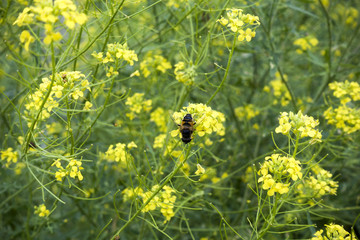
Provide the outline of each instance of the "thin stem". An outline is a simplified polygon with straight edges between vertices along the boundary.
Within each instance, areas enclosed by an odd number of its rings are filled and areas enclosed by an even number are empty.
[[[29,148],[29,145],[32,134],[36,124],[37,123],[42,112],[45,104],[50,96],[51,92],[53,86],[55,81],[56,67],[55,59],[55,55],[53,43],[52,41],[50,45],[51,46],[51,50],[52,70],[52,76],[48,91],[45,96],[41,104],[38,112],[29,129],[27,132],[25,143],[25,144],[23,147],[24,156],[26,154]]]
[[[215,97],[222,87],[223,86],[229,72],[230,67],[232,58],[235,48],[237,37],[235,34],[234,37],[231,51],[229,57],[226,70],[223,78],[222,81],[214,93],[207,102],[206,105],[209,105],[213,99]]]
[[[299,137],[300,139],[299,134],[298,132],[296,135],[296,139],[295,146],[293,154],[293,158],[295,158],[297,153],[299,142]]]
[[[315,103],[318,100],[322,93],[330,82],[332,81],[333,77],[331,76],[332,68],[332,52],[331,54],[332,46],[332,32],[330,20],[330,17],[327,10],[326,9],[321,0],[319,0],[321,7],[326,19],[327,28],[328,36],[328,54],[327,61],[328,67],[327,78],[326,80],[320,88],[318,92],[317,92],[313,102]]]

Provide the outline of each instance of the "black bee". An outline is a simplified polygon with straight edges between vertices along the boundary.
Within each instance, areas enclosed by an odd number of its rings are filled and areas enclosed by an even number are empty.
[[[186,144],[190,142],[192,139],[192,135],[194,131],[194,126],[196,123],[194,122],[192,117],[191,114],[186,114],[181,123],[182,124],[178,124],[179,128],[180,126],[180,131],[182,136],[181,140]]]

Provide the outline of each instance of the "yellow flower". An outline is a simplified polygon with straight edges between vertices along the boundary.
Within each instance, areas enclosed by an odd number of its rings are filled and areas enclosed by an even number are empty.
[[[187,85],[193,85],[195,81],[195,79],[197,75],[196,70],[196,66],[192,64],[192,62],[188,63],[190,64],[185,64],[185,63],[181,61],[176,64],[175,63],[175,68],[174,72],[176,80]]]
[[[303,202],[308,200],[311,205],[313,203],[312,198],[320,198],[325,195],[329,194],[330,195],[335,195],[338,187],[338,182],[332,180],[332,174],[319,166],[320,165],[316,165],[311,168],[311,172],[309,177],[305,179],[302,183],[298,185],[297,192],[299,196],[299,202]]]
[[[300,138],[309,137],[311,138],[311,143],[313,143],[321,141],[322,136],[319,130],[315,129],[316,126],[319,125],[319,121],[314,119],[313,117],[310,117],[306,115],[303,115],[300,110],[297,114],[292,113],[294,112],[288,112],[290,113],[285,112],[281,113],[281,115],[279,119],[279,125],[275,130],[276,133],[282,133],[283,135],[287,135],[291,132],[292,132],[297,136]]]
[[[164,109],[160,107],[159,107],[153,111],[150,115],[150,121],[154,122],[158,128],[161,132],[167,132],[167,127],[166,129],[168,115],[166,114]]]
[[[279,154],[273,154],[270,156],[265,157],[265,160],[257,174],[261,176],[258,180],[258,184],[259,183],[263,182],[262,188],[267,191],[268,196],[273,196],[276,192],[280,194],[286,194],[289,190],[290,183],[286,183],[291,179],[295,181],[302,178],[302,174],[301,170],[300,161],[294,159],[293,157],[289,156],[286,157]]]
[[[255,109],[254,105],[252,104],[248,104],[243,107],[239,107],[235,108],[235,115],[240,119],[244,119],[249,120],[260,114],[259,110]]]
[[[31,36],[30,32],[26,30],[22,31],[22,32],[20,36],[20,41],[21,43],[25,43],[24,47],[26,51],[29,51],[29,47],[30,43],[34,42],[35,40],[35,38]]]
[[[128,143],[127,147],[128,149],[137,148],[137,144],[136,146],[135,142],[131,141],[133,142]]]
[[[14,149],[10,147],[10,148],[5,149],[7,150],[0,151],[1,155],[1,159],[2,161],[6,161],[5,166],[8,167],[9,167],[11,163],[16,163],[18,159],[18,153],[12,150]]]
[[[205,173],[205,169],[199,164],[197,164],[197,172],[196,170],[195,175],[201,175]]]
[[[144,59],[140,64],[140,69],[144,77],[147,78],[150,74],[154,75],[152,79],[155,81],[157,80],[157,72],[165,73],[166,71],[167,70],[172,68],[172,67],[169,61],[161,55],[161,51],[157,54],[156,54],[151,51],[149,52],[148,52],[144,58]]]
[[[165,142],[166,136],[166,134],[161,134],[156,137],[155,138],[153,146],[153,148],[163,148]]]
[[[325,236],[321,236],[324,232],[322,229],[318,231],[314,234],[316,236],[310,239],[312,240],[341,240],[355,240],[357,239],[355,235],[354,234],[350,235],[350,233],[345,230],[342,226],[332,223],[328,224],[330,225],[325,225],[326,228],[325,229],[326,233]]]
[[[243,14],[243,10],[241,9],[227,9],[226,17],[222,17],[216,21],[218,22],[223,26],[230,28],[231,31],[239,34],[238,39],[241,42],[245,40],[248,42],[255,36],[254,25],[256,29],[256,26],[260,25],[259,18],[260,17],[249,14]]]
[[[18,18],[16,20],[13,24],[13,25],[17,24],[20,27],[29,24],[33,23],[33,19],[34,15],[33,13],[30,13],[31,9],[27,7],[23,10],[23,12],[19,14]]]
[[[91,102],[87,101],[86,100],[85,105],[83,109],[84,110],[90,110],[93,105]]]
[[[152,106],[152,100],[144,100],[144,93],[135,93],[132,97],[128,97],[126,102],[124,103],[129,106],[130,113],[127,113],[126,116],[127,116],[132,120],[139,114],[142,112],[148,112],[151,110]]]
[[[50,213],[50,212],[47,208],[46,210],[46,206],[43,204],[42,204],[38,206],[34,206],[35,210],[34,213],[40,216],[41,217],[47,217]]]
[[[209,107],[203,104],[195,104],[191,103],[186,107],[184,107],[178,112],[173,113],[173,118],[177,123],[181,123],[182,120],[187,113],[191,114],[195,123],[196,129],[194,133],[201,137],[207,134],[215,133],[221,136],[225,136],[225,128],[224,124],[225,120],[225,116],[223,113],[213,110]],[[171,136],[175,137],[180,133],[179,129],[171,132]]]
[[[315,37],[309,36],[303,38],[299,38],[294,41],[294,45],[299,47],[300,48],[295,51],[300,54],[301,54],[305,51],[310,50],[314,47],[318,45],[318,41]]]
[[[98,61],[102,62],[103,60],[103,52],[96,53],[95,50],[91,55],[97,59]]]

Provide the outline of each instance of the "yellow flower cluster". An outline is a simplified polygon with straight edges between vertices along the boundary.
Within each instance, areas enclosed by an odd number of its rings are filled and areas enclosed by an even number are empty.
[[[290,103],[291,97],[289,92],[285,84],[282,82],[279,71],[278,73],[277,71],[275,74],[275,79],[270,82],[270,88],[269,86],[265,86],[264,89],[265,92],[270,92],[272,89],[274,95],[276,99],[274,99],[273,104],[278,104],[279,101],[277,100],[281,100],[280,101],[281,106],[286,106]],[[289,79],[285,73],[283,76],[286,82]]]
[[[79,71],[67,72],[63,71],[55,74],[54,84],[53,85],[49,96],[45,104],[40,116],[40,120],[44,120],[48,119],[53,108],[59,107],[59,103],[62,99],[63,95],[69,95],[72,99],[77,100],[81,97],[83,97],[86,90],[90,91],[89,82],[85,79],[85,75],[80,73]],[[42,82],[37,90],[33,93],[28,96],[27,102],[25,105],[25,116],[28,121],[28,126],[30,126],[32,120],[36,117],[42,103],[50,88],[52,76],[49,78],[43,78]]]
[[[36,214],[40,216],[41,217],[45,217],[49,216],[50,212],[48,209],[47,210],[45,204],[42,204],[38,206],[34,206],[35,211],[33,212]]]
[[[325,236],[323,236],[324,230],[320,230],[315,233],[315,237],[311,238],[311,240],[353,240],[357,240],[356,236],[353,234],[352,235],[348,232],[341,226],[336,224],[330,223],[332,224],[326,225],[325,224],[326,229],[325,230]]]
[[[273,196],[277,192],[280,194],[286,194],[289,190],[290,183],[288,183],[290,178],[294,181],[302,178],[301,168],[300,161],[296,160],[290,156],[282,156],[279,154],[273,154],[270,156],[265,157],[265,160],[257,174],[261,176],[258,180],[258,183],[263,182],[262,188],[268,191],[267,194],[269,196]]]
[[[80,182],[81,181],[83,180],[83,177],[80,171],[84,169],[82,166],[82,162],[78,160],[72,159],[71,158],[66,167],[67,168],[63,168],[61,164],[61,160],[59,159],[58,159],[51,165],[57,167],[57,171],[55,172],[55,176],[56,180],[61,182],[63,179],[65,177],[69,175],[72,178],[76,179],[76,176]]]
[[[104,64],[113,63],[112,66],[108,66],[106,69],[107,73],[107,77],[110,77],[114,75],[118,75],[119,74],[117,70],[120,66],[119,64],[119,60],[124,60],[132,66],[134,63],[134,61],[138,61],[138,59],[137,55],[134,50],[130,50],[127,45],[127,43],[122,44],[118,43],[110,43],[112,44],[107,44],[107,51],[104,57],[104,55],[103,51],[98,53],[94,51],[92,54],[93,58],[94,57],[100,62]]]
[[[140,69],[145,78],[146,78],[150,75],[152,75],[152,78],[155,82],[157,79],[157,72],[165,73],[166,71],[167,70],[172,68],[171,63],[165,58],[161,55],[157,54],[154,54],[151,50],[150,52],[146,54],[143,61],[140,64]]]
[[[124,202],[131,200],[134,198],[138,197],[136,196],[141,196],[143,194],[143,190],[139,187],[135,187],[137,188],[125,188],[122,192],[123,196],[125,197],[123,198]]]
[[[310,36],[306,36],[308,37],[300,38],[299,38],[294,41],[294,45],[300,47],[295,51],[299,54],[301,54],[307,51],[312,49],[314,47],[318,45],[319,41],[318,42],[317,38]]]
[[[344,23],[352,28],[355,28],[357,25],[359,16],[359,12],[356,8],[339,3],[338,5],[337,3],[333,9],[336,11],[332,11],[331,16],[336,22],[346,22]]]
[[[142,212],[147,212],[157,210],[155,209],[160,208],[160,211],[165,218],[164,223],[168,222],[175,214],[173,210],[175,201],[176,201],[176,196],[172,194],[176,192],[174,189],[168,186],[164,186],[162,190],[155,196],[151,200],[142,210]],[[124,201],[127,201],[136,197],[141,197],[144,204],[151,196],[152,196],[154,192],[158,190],[159,185],[155,185],[148,191],[144,192],[141,188],[137,187],[133,189],[129,188],[124,189],[122,193],[124,196]]]
[[[248,104],[243,107],[238,107],[234,109],[235,113],[236,116],[240,119],[244,119],[249,120],[255,117],[260,114],[259,110],[255,109],[254,105],[252,104]]]
[[[316,126],[319,125],[319,121],[310,116],[304,115],[299,111],[296,115],[292,112],[286,113],[288,112],[282,112],[279,119],[279,126],[275,130],[276,133],[281,133],[284,135],[289,135],[292,131],[298,138],[311,137],[311,143],[314,143],[318,141],[321,141],[322,135],[319,130],[315,129]]]
[[[157,136],[156,136],[154,140],[153,148],[163,148],[163,147],[165,143],[166,138],[166,134],[161,134]]]
[[[153,111],[150,115],[150,121],[154,122],[158,128],[161,132],[167,132],[167,126],[166,128],[167,122],[167,117],[168,115],[166,114],[164,109],[160,107],[157,108],[157,109]]]
[[[128,97],[125,104],[129,106],[130,112],[131,113],[126,113],[126,116],[129,117],[130,120],[133,120],[136,116],[142,112],[149,112],[152,108],[152,100],[144,100],[144,93],[135,93],[132,97]]]
[[[325,118],[329,124],[334,125],[339,129],[342,129],[345,133],[349,134],[360,130],[360,108],[355,107],[356,105],[355,101],[360,100],[360,85],[356,82],[350,82],[346,80],[345,82],[336,82],[329,84],[329,88],[334,91],[333,95],[340,100],[340,104],[337,108],[329,107],[324,113]]]
[[[183,62],[181,61],[176,64],[175,63],[175,68],[174,72],[176,80],[187,85],[193,85],[194,82],[197,75],[196,71],[196,67],[190,63],[189,66],[185,66],[187,65]]]
[[[132,148],[137,148],[137,145],[133,142],[132,142],[127,145],[122,143],[117,143],[114,148],[114,145],[110,145],[108,149],[105,153],[105,160],[111,162],[117,162],[121,168],[126,168],[127,166],[128,160],[133,156],[126,150],[130,150]]]
[[[297,190],[299,197],[299,202],[303,202],[309,199],[309,204],[313,204],[312,198],[320,198],[326,194],[335,195],[338,187],[338,182],[332,180],[332,174],[319,166],[320,165],[315,165],[311,170],[313,175],[306,179],[302,183],[297,186]]]
[[[8,167],[9,167],[11,163],[16,163],[18,159],[18,153],[12,150],[14,149],[10,147],[10,148],[5,149],[7,150],[0,151],[1,155],[1,159],[2,161],[6,161],[5,166]]]
[[[191,114],[195,123],[196,132],[193,132],[201,137],[206,134],[210,134],[215,133],[221,136],[225,136],[225,128],[224,124],[225,120],[225,116],[223,113],[210,109],[212,108],[203,104],[196,104],[192,103],[185,107],[178,112],[173,113],[173,118],[179,125],[186,114]],[[171,131],[171,136],[173,137],[179,135],[180,131],[179,129]]]
[[[87,17],[84,13],[80,13],[76,11],[76,5],[70,0],[34,0],[34,6],[27,7],[20,13],[18,17],[14,23],[21,27],[24,26],[35,23],[35,21],[43,22],[45,30],[45,34],[44,43],[49,44],[53,41],[57,41],[62,39],[62,34],[53,30],[55,23],[60,22],[64,22],[67,28],[74,29],[76,23],[82,25],[87,21]],[[28,50],[29,44],[33,41],[29,34],[23,32],[21,38],[25,43],[24,39],[28,39],[27,40],[24,47]],[[62,17],[65,20],[61,21]]]
[[[260,25],[259,18],[260,17],[249,14],[243,14],[243,10],[241,9],[227,9],[226,17],[222,17],[216,21],[219,22],[223,26],[229,27],[232,32],[237,33],[238,33],[238,41],[243,42],[241,41],[247,40],[245,41],[250,42],[253,37],[255,37],[256,32],[254,28],[251,27]]]

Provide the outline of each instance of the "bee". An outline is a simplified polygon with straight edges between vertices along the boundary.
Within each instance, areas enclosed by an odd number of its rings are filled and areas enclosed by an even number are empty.
[[[181,140],[186,144],[190,142],[192,139],[192,135],[195,129],[194,130],[194,126],[196,123],[193,119],[191,115],[192,114],[186,114],[183,119],[180,125],[179,123],[178,126],[180,127],[180,131],[182,136]]]

